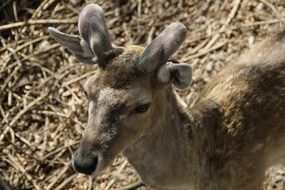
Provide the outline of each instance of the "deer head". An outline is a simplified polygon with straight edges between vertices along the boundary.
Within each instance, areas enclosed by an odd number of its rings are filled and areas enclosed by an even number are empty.
[[[111,43],[104,17],[101,7],[95,4],[90,4],[85,7],[80,14],[78,27],[80,35],[74,36],[63,33],[54,28],[48,29],[51,36],[58,42],[70,50],[79,61],[89,64],[99,64],[99,74],[88,79],[83,86],[89,100],[88,117],[88,122],[79,147],[74,156],[73,163],[74,169],[79,172],[90,175],[95,175],[101,171],[110,164],[114,157],[126,149],[141,137],[149,133],[153,130],[152,126],[155,118],[159,117],[159,110],[161,106],[160,97],[165,93],[165,89],[170,89],[172,84],[179,88],[185,88],[190,85],[192,76],[192,70],[190,65],[182,63],[174,63],[169,61],[171,56],[175,53],[185,38],[186,34],[186,27],[180,23],[173,23],[166,27],[152,43],[145,48],[138,46],[131,46],[124,48],[117,47]]]

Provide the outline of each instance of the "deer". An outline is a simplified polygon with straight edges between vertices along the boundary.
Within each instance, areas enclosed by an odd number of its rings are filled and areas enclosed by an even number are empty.
[[[0,190],[11,190],[11,189],[7,182],[5,181],[1,178],[0,179]]]
[[[98,74],[88,78],[83,86],[89,101],[87,124],[79,146],[72,159],[72,164],[75,171],[88,175],[97,176],[107,167],[117,155],[122,153],[137,172],[144,183],[150,188],[165,190],[184,190],[188,189],[201,190],[256,190],[261,188],[267,168],[273,165],[285,163],[285,32],[278,33],[264,40],[245,52],[226,66],[222,71],[211,79],[193,106],[189,108],[182,105],[175,92],[175,88],[182,89],[188,88],[192,81],[192,68],[190,64],[180,62],[173,58],[173,54],[177,51],[187,36],[187,29],[182,23],[176,22],[170,24],[146,47],[134,45],[123,47],[116,46],[111,41],[104,16],[104,10],[97,4],[89,4],[84,7],[79,16],[78,27],[79,35],[72,35],[64,33],[52,27],[48,28],[50,36],[66,48],[83,64],[98,64]]]

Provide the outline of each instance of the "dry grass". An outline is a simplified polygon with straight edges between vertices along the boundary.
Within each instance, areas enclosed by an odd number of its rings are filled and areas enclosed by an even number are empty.
[[[0,5],[0,38],[1,42],[0,53],[0,151],[0,175],[15,189],[77,189],[115,189],[139,180],[134,171],[122,157],[118,157],[113,164],[100,177],[93,179],[74,173],[70,166],[71,157],[79,142],[86,120],[87,101],[81,89],[81,84],[87,77],[96,73],[96,67],[86,66],[77,62],[66,49],[62,48],[47,35],[47,26],[55,26],[68,33],[77,33],[76,24],[79,12],[86,3],[73,4],[66,0],[29,0],[18,1],[8,0]],[[191,89],[178,92],[189,107],[213,74],[217,73],[234,57],[263,38],[282,29],[285,22],[285,0],[165,0],[135,0],[107,1],[101,0],[93,1],[103,6],[112,38],[117,45],[140,44],[147,44],[168,24],[175,21],[179,21],[185,24],[189,30],[187,39],[177,55],[179,59],[193,65],[194,69],[194,82]],[[269,174],[264,189],[284,189],[285,171],[273,169]]]

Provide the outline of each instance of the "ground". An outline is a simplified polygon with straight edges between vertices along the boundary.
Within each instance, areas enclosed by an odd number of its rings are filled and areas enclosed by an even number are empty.
[[[79,12],[86,3],[95,2],[103,7],[111,37],[116,45],[125,46],[129,44],[146,45],[169,23],[179,21],[186,25],[188,29],[187,39],[176,55],[179,60],[192,65],[194,70],[193,83],[189,90],[178,91],[185,103],[191,107],[193,102],[213,75],[217,73],[235,57],[259,41],[284,28],[285,18],[285,0],[132,0],[100,0],[96,1],[70,0],[29,0],[18,1],[8,0],[0,3],[0,103],[0,175],[15,189],[68,189],[72,190],[89,189],[99,190],[118,189],[139,179],[136,174],[122,156],[118,157],[110,167],[98,178],[94,179],[75,173],[70,166],[71,155],[76,150],[86,121],[87,113],[87,100],[80,87],[87,77],[97,73],[96,66],[88,66],[78,63],[71,54],[48,36],[47,30],[48,26],[56,27],[67,33],[77,34],[77,20]],[[278,190],[285,189],[285,170],[280,166],[269,170],[264,186],[264,190]]]

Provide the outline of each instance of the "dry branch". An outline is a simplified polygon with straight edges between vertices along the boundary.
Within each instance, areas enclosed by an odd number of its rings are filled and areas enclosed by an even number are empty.
[[[60,24],[73,24],[77,23],[77,19],[71,18],[73,19],[64,19],[66,20],[58,19],[49,19],[35,20],[31,20],[24,22],[20,22],[8,24],[0,26],[0,31],[2,31],[17,28],[26,26],[35,25],[43,25]]]

